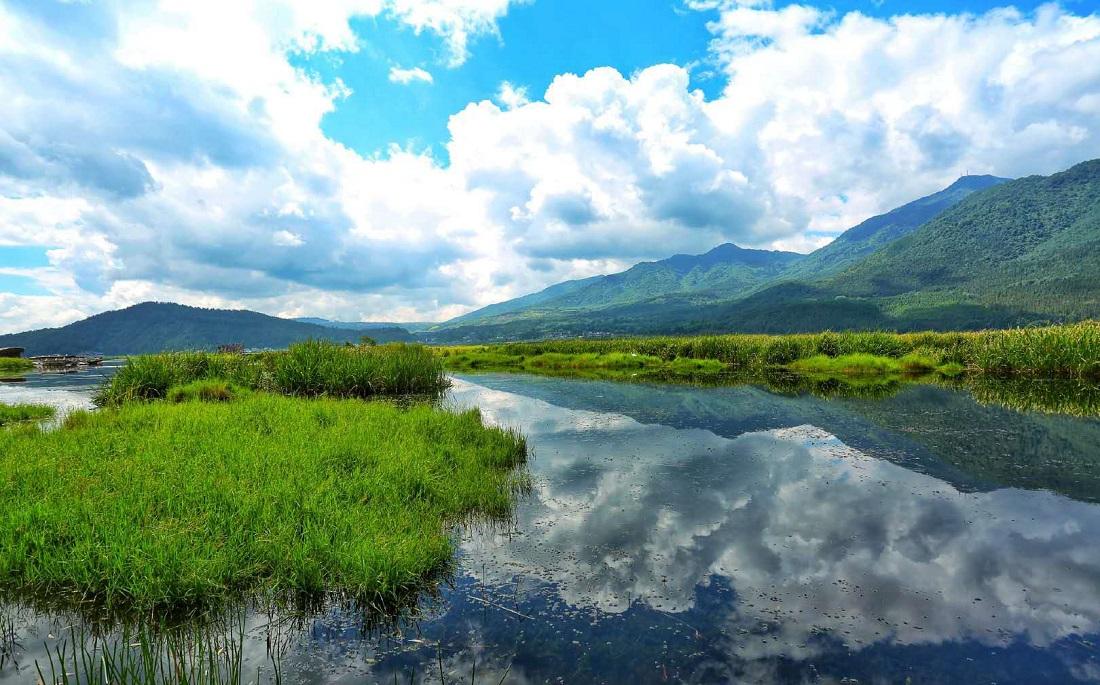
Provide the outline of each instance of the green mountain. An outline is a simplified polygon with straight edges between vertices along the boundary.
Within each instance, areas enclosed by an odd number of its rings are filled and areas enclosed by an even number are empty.
[[[843,233],[831,242],[794,264],[783,276],[790,280],[817,279],[840,271],[875,251],[907,235],[948,209],[952,208],[974,192],[986,189],[1011,180],[988,175],[962,177],[945,189],[869,219]]]
[[[423,335],[433,342],[464,342],[555,337],[655,333],[772,332],[867,329],[914,330],[960,330],[1100,318],[1100,159],[1048,177],[1037,176],[1011,181],[990,177],[965,177],[945,190],[855,227],[824,248],[802,259],[792,259],[788,268],[771,279],[722,298],[716,290],[688,293],[671,289],[658,296],[589,309],[551,308],[528,310],[528,316],[498,317],[434,329]]]
[[[357,342],[364,332],[360,330],[342,330],[274,317],[251,311],[204,309],[168,303],[147,302],[123,309],[99,314],[63,327],[0,335],[0,347],[25,347],[27,355],[96,353],[116,355],[150,353],[174,350],[213,349],[224,344],[241,344],[247,348],[284,348],[294,342],[310,339],[325,339],[341,342]],[[368,334],[377,341],[411,340],[412,336],[408,331],[398,328],[371,329]]]
[[[1058,320],[1091,317],[1100,315],[1100,160],[1093,160],[1048,177],[1034,176],[1007,183],[973,196],[906,237],[886,247],[823,283],[829,291],[851,297],[882,299],[884,308],[898,316],[923,308],[962,303],[985,307],[1008,307]]]
[[[472,325],[494,325],[518,320],[560,315],[564,312],[580,313],[641,302],[673,294],[694,302],[705,302],[747,294],[757,287],[774,279],[804,257],[798,253],[746,249],[730,244],[723,244],[702,255],[676,255],[664,260],[640,263],[624,272],[561,283],[534,294],[490,306],[428,329],[432,332]]]

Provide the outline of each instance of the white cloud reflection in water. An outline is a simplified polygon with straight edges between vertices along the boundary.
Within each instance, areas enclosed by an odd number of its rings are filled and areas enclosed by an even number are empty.
[[[457,381],[454,393],[456,403],[480,406],[488,422],[522,428],[534,447],[535,492],[519,511],[520,536],[507,543],[482,535],[465,542],[463,567],[486,585],[503,584],[520,575],[552,583],[568,605],[617,615],[637,601],[673,614],[691,610],[698,586],[726,576],[736,596],[728,617],[729,651],[744,660],[777,655],[800,659],[821,653],[823,633],[855,650],[873,644],[932,644],[968,640],[995,647],[1019,641],[1040,648],[1067,637],[1100,631],[1100,508],[1043,491],[960,492],[948,483],[860,453],[821,430],[807,425],[724,438],[708,431],[642,424],[622,415],[564,409],[538,400]],[[739,639],[766,624],[767,640]]]

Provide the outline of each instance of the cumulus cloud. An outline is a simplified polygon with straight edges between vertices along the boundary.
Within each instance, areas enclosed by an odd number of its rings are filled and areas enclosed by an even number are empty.
[[[721,242],[805,249],[869,216],[945,186],[964,172],[1009,175],[1052,172],[1100,153],[1100,16],[1078,16],[1050,5],[1030,14],[1001,9],[980,15],[913,15],[886,19],[825,13],[810,7],[700,0],[690,5],[711,14],[712,52],[728,83],[712,101],[693,89],[687,69],[659,64],[627,76],[609,68],[558,76],[540,98],[506,82],[492,100],[471,103],[449,119],[448,162],[396,146],[381,156],[365,157],[324,136],[320,121],[351,93],[340,80],[323,81],[292,66],[292,54],[360,49],[350,18],[383,15],[444,42],[449,66],[461,65],[475,36],[495,35],[509,0],[344,0],[323,4],[296,2],[72,3],[8,0],[0,5],[0,91],[16,96],[0,99],[0,241],[54,248],[50,269],[33,276],[75,315],[126,304],[136,296],[258,308],[273,313],[314,313],[342,318],[445,317],[570,278],[623,268],[638,260],[706,250]],[[0,327],[9,330],[56,322],[54,315],[14,316],[0,312]],[[46,311],[49,301],[24,295],[10,311]],[[395,68],[391,76],[412,82],[431,75],[419,68]]]
[[[389,80],[392,82],[406,85],[411,83],[418,82],[430,84],[434,81],[432,74],[420,67],[404,68],[393,66],[389,73]]]

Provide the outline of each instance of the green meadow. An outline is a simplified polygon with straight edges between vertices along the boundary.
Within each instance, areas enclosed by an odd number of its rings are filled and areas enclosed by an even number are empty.
[[[71,414],[59,430],[42,430],[30,424],[0,433],[0,588],[9,596],[98,605],[122,612],[150,610],[189,613],[238,596],[288,598],[341,595],[382,610],[400,606],[449,570],[452,554],[450,531],[458,524],[509,520],[517,494],[525,487],[526,441],[512,431],[485,427],[478,411],[446,412],[427,402],[399,403],[361,400],[441,390],[445,381],[438,359],[421,349],[403,346],[366,348],[311,343],[252,358],[240,355],[183,354],[133,358],[100,393],[103,410]],[[1,415],[30,413],[24,408],[8,408]]]

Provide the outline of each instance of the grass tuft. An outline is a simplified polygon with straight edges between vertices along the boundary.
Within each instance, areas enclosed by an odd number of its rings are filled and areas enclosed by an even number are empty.
[[[34,366],[33,362],[27,359],[7,357],[0,357],[0,373],[19,373],[33,370]]]
[[[166,394],[167,402],[178,403],[194,401],[211,402],[229,402],[250,391],[241,388],[226,381],[218,379],[199,380],[185,385],[172,386]]]
[[[37,405],[27,404],[8,405],[0,404],[0,426],[6,426],[12,424],[44,420],[52,417],[56,415],[56,411],[53,407]]]

